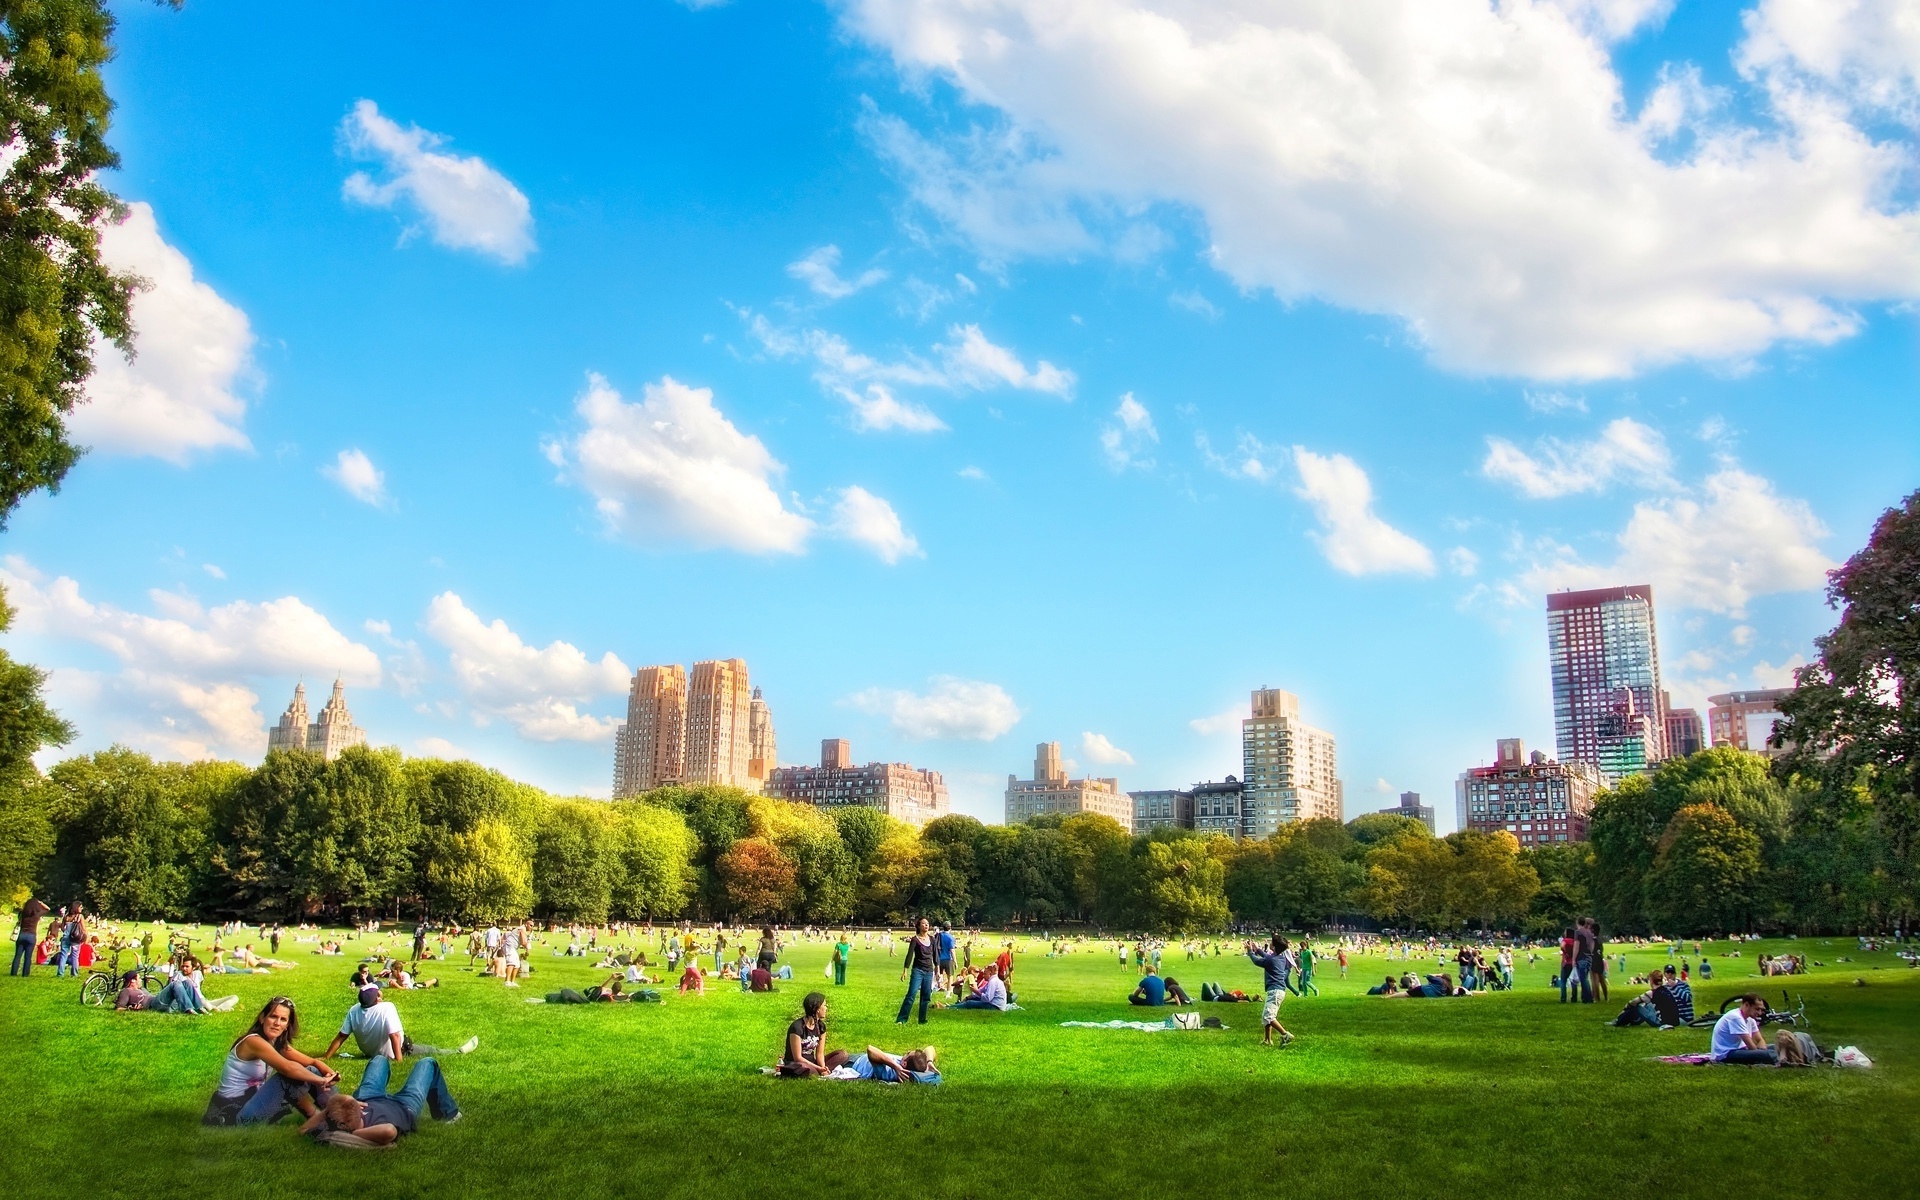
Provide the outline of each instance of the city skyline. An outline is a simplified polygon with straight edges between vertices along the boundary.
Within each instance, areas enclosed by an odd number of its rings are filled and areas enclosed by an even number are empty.
[[[1168,14],[1164,46],[1050,43],[1011,4],[972,11],[872,5],[584,5],[587,46],[540,22],[445,20],[401,5],[348,13],[199,1],[117,9],[111,186],[130,206],[103,253],[153,285],[135,297],[136,357],[105,353],[72,426],[87,453],[54,496],[30,495],[9,521],[0,576],[17,614],[5,648],[51,672],[46,694],[79,735],[40,762],[120,744],[171,758],[257,759],[295,678],[344,678],[358,723],[410,754],[468,757],[556,793],[603,796],[636,667],[729,654],[749,662],[792,746],[843,735],[874,759],[938,768],[957,811],[996,820],[1028,746],[1057,737],[1071,773],[1172,790],[1245,772],[1239,724],[1251,689],[1280,683],[1337,742],[1346,816],[1388,807],[1403,790],[1440,798],[1504,736],[1555,747],[1543,595],[1645,582],[1659,599],[1660,682],[1678,711],[1786,684],[1828,627],[1823,576],[1920,477],[1920,410],[1911,402],[1920,266],[1902,76],[1877,88],[1863,30],[1843,20],[1818,48],[1759,6],[1422,6],[1350,23],[1313,4],[1232,10],[1258,39],[1319,45],[1345,82],[1329,93],[1233,68],[1234,43],[1199,8]],[[1486,113],[1528,113],[1509,139],[1486,138]]]

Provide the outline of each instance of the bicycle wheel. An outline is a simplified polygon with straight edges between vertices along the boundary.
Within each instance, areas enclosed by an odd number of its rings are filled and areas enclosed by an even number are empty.
[[[96,972],[89,974],[82,985],[80,999],[83,1004],[96,1007],[103,1007],[112,1002],[116,994],[113,979],[105,973]]]

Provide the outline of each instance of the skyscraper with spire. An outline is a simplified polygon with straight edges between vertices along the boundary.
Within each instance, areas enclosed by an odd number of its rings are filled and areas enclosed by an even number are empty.
[[[297,684],[293,699],[274,728],[269,731],[268,751],[299,749],[321,754],[328,761],[335,760],[346,748],[367,745],[366,731],[355,724],[345,702],[343,679],[336,677],[331,696],[316,720],[310,723],[303,681]]]

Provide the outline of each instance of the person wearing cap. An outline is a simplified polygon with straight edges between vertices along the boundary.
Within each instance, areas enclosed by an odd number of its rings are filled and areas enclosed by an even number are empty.
[[[382,1057],[397,1061],[403,1057],[406,1041],[402,1020],[394,1004],[384,1000],[382,990],[376,985],[370,984],[359,991],[357,1003],[349,1009],[335,1038],[321,1057],[329,1060],[342,1048],[348,1037],[352,1036],[362,1057],[370,1058]]]

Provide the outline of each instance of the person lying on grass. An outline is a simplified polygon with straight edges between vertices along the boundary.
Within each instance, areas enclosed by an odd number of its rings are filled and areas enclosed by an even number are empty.
[[[870,1045],[865,1052],[846,1061],[843,1068],[850,1073],[839,1077],[864,1079],[887,1083],[940,1083],[941,1078],[936,1065],[936,1047],[929,1046],[897,1056]]]
[[[297,1050],[292,1044],[299,1031],[295,1002],[280,995],[268,1000],[248,1031],[229,1048],[220,1081],[203,1117],[204,1125],[267,1124],[278,1120],[292,1108],[311,1118],[339,1078],[330,1066]]]
[[[1425,981],[1413,986],[1409,986],[1401,993],[1399,998],[1432,998],[1473,995],[1464,988],[1455,986],[1452,977],[1448,974],[1443,973],[1436,975],[1430,974],[1425,977]]]
[[[1759,995],[1750,993],[1741,997],[1741,1003],[1721,1016],[1713,1029],[1710,1046],[1710,1056],[1713,1062],[1747,1065],[1776,1065],[1776,1051],[1765,1045],[1761,1032],[1760,1020],[1766,1012],[1766,1003]]]
[[[1137,988],[1128,998],[1131,1004],[1139,1006],[1160,1006],[1170,1003],[1176,1006],[1190,1004],[1191,1000],[1177,982],[1170,978],[1163,980],[1158,975],[1157,968],[1149,964]]]
[[[353,1095],[335,1094],[320,1110],[312,1114],[300,1128],[302,1134],[349,1133],[364,1143],[387,1146],[415,1130],[423,1107],[437,1120],[451,1123],[462,1116],[435,1058],[427,1057],[416,1061],[399,1093],[387,1094],[391,1068],[387,1059],[377,1058],[370,1062],[361,1083]]]
[[[138,971],[129,971],[123,974],[121,991],[116,995],[114,1006],[115,1011],[141,1011],[177,1014],[199,1014],[208,1010],[204,1007],[196,1007],[194,989],[183,979],[175,979],[157,994],[150,994],[139,986]]]
[[[1382,985],[1376,985],[1368,990],[1367,994],[1371,996],[1397,996],[1400,990],[1396,978],[1389,974],[1384,979]]]
[[[999,975],[997,964],[988,964],[984,969],[979,984],[973,993],[952,1007],[963,1009],[991,1009],[1002,1012],[1012,1006],[1012,997]]]
[[[822,1076],[848,1059],[844,1052],[839,1052],[830,1060],[825,1049],[828,1007],[825,995],[816,991],[808,994],[803,1001],[803,1014],[788,1025],[779,1072],[783,1078],[797,1078]]]

